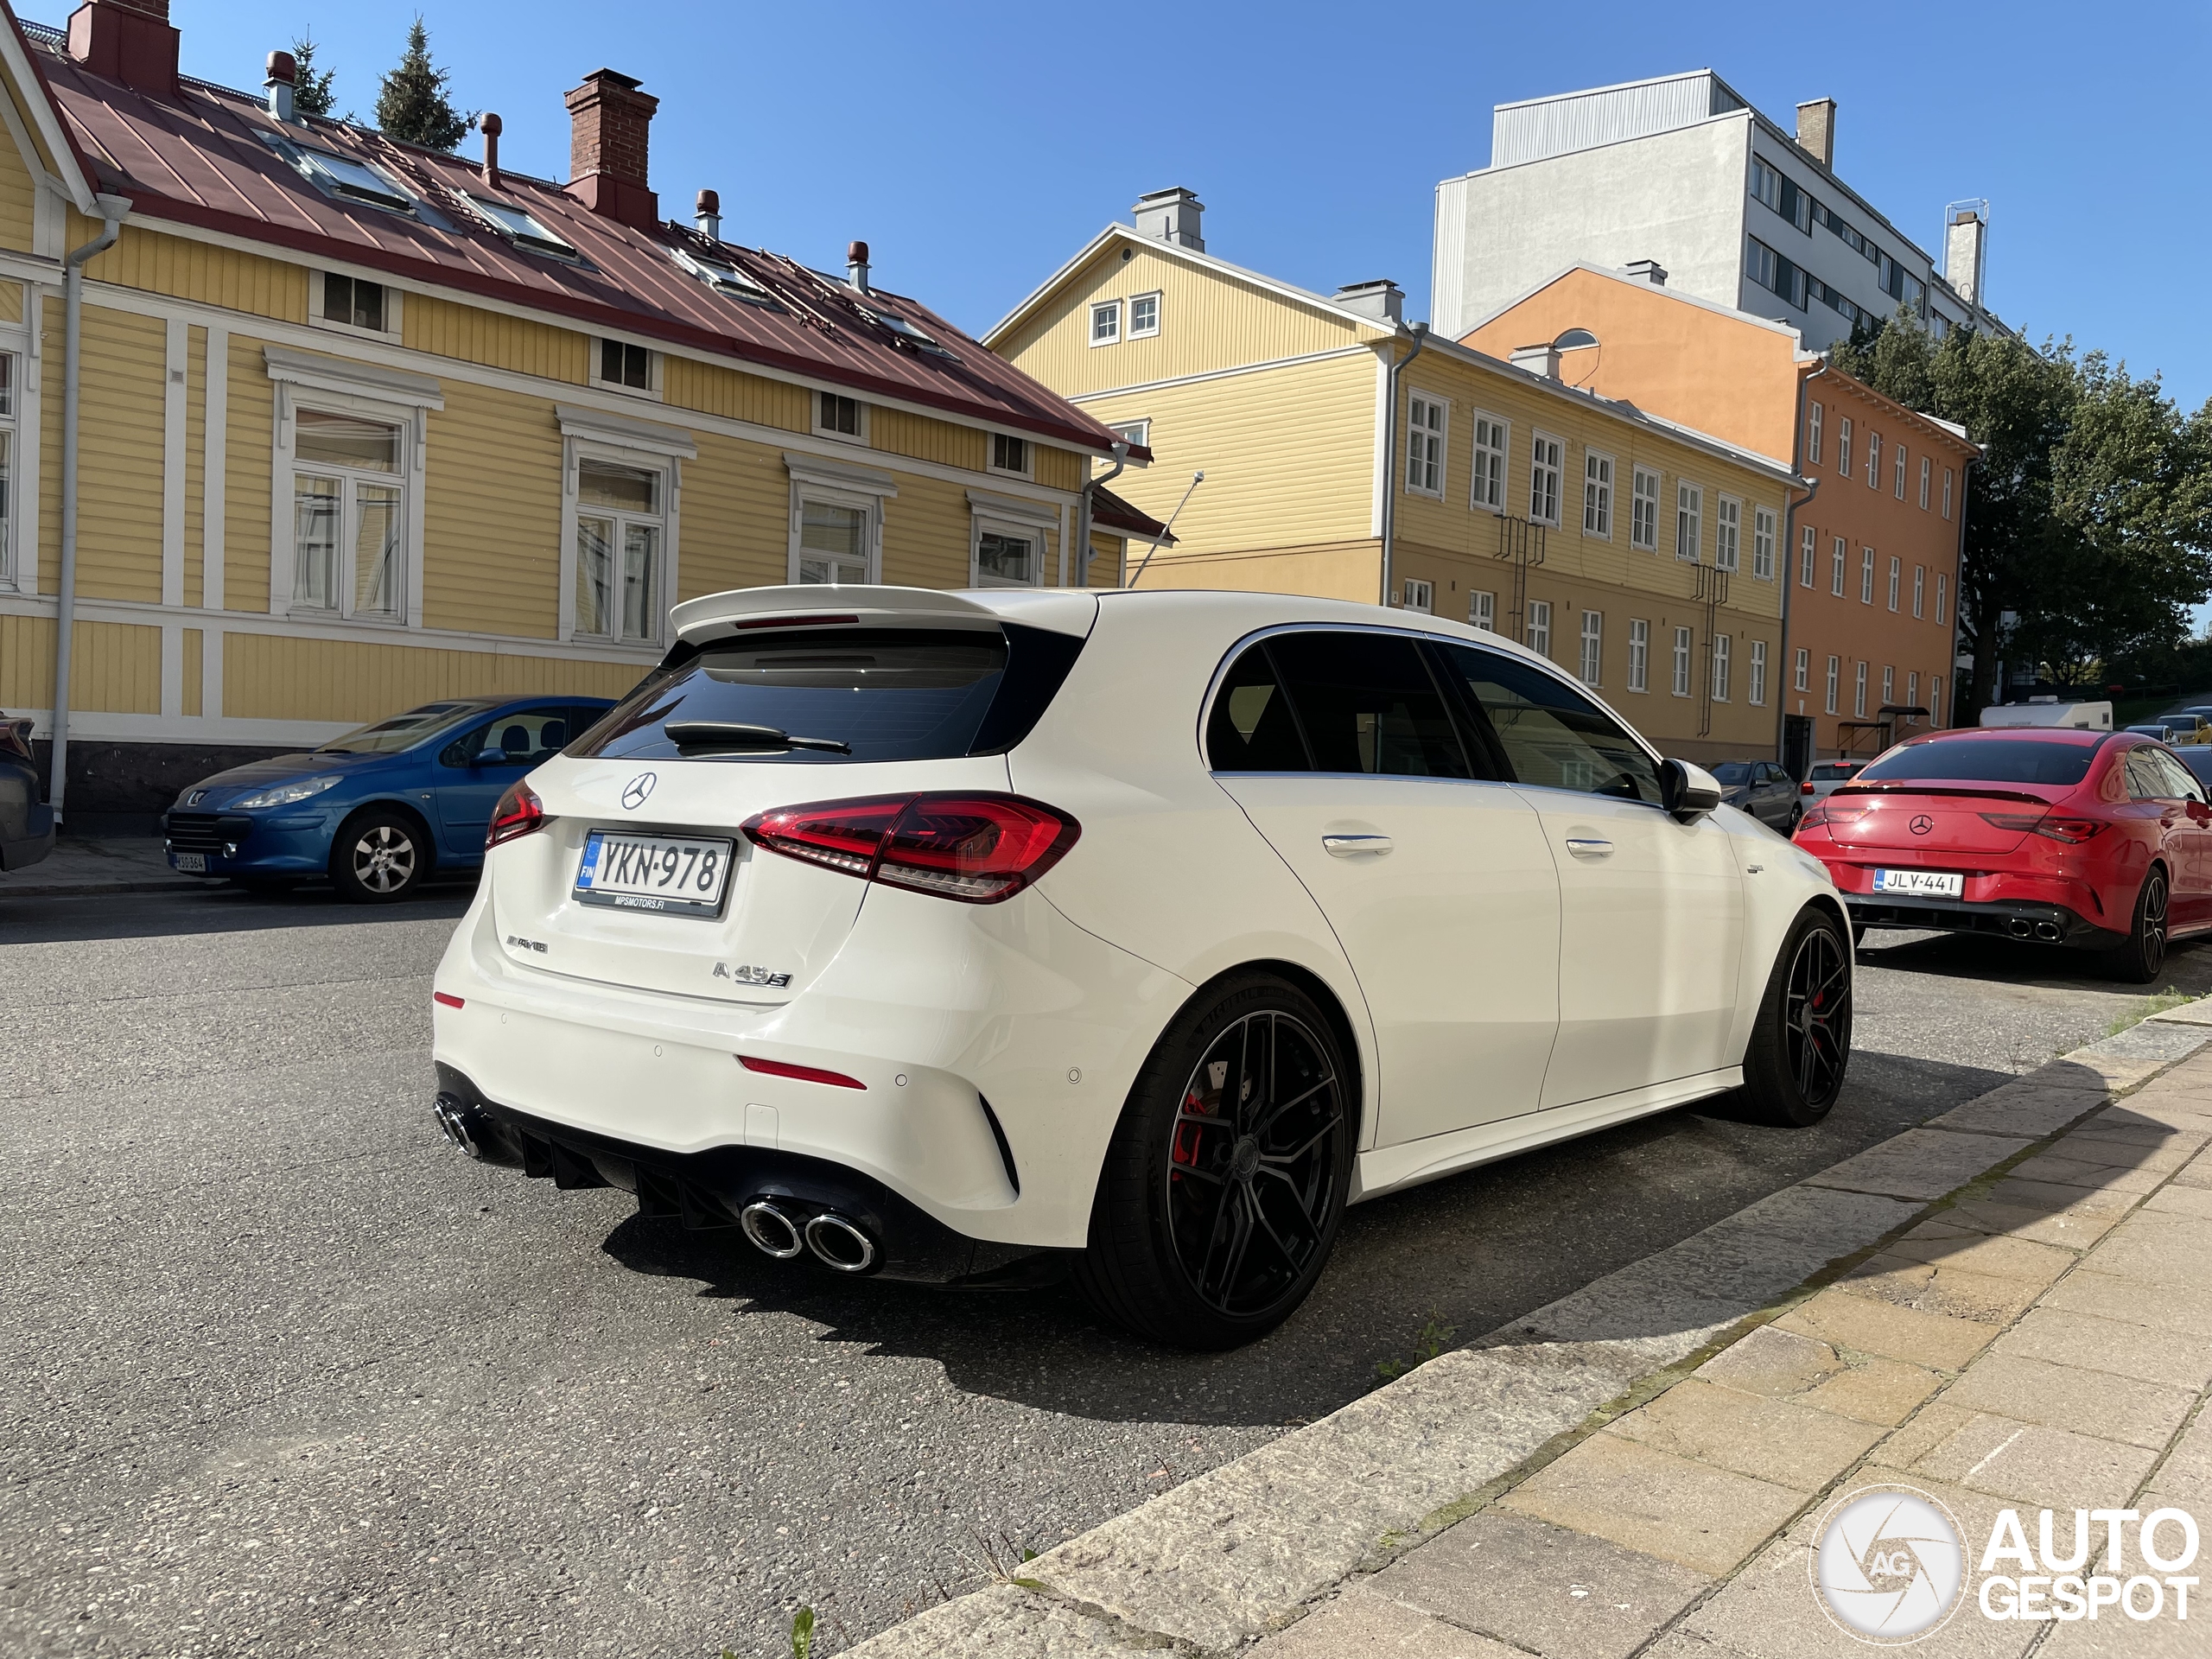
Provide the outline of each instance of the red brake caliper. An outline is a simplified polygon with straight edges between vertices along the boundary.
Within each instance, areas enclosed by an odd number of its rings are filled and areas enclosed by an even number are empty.
[[[1177,1165],[1195,1167],[1198,1161],[1199,1126],[1185,1122],[1177,1126],[1172,1150],[1172,1162]],[[1185,1111],[1202,1116],[1209,1115],[1209,1110],[1198,1091],[1194,1089],[1187,1091],[1184,1104]]]

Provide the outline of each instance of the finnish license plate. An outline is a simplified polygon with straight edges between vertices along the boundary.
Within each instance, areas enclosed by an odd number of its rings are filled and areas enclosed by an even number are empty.
[[[206,855],[195,853],[178,853],[171,855],[174,868],[182,873],[205,874],[207,869]]]
[[[1912,870],[1895,870],[1878,869],[1873,874],[1873,889],[1876,893],[1930,897],[1961,897],[1963,892],[1963,877],[1962,874]]]
[[[650,912],[701,916],[719,915],[728,886],[734,844],[728,839],[634,834],[594,830],[587,835],[573,890],[581,902]]]

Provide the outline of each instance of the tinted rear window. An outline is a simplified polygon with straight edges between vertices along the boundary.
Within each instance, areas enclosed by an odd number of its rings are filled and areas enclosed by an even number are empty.
[[[1847,765],[1836,763],[1826,763],[1815,765],[1810,775],[1813,779],[1820,781],[1833,781],[1848,779],[1855,775],[1859,768],[1857,764]]]
[[[2083,780],[2100,746],[2094,742],[2018,739],[1961,738],[1915,744],[1903,747],[1865,766],[1853,780],[1861,783],[1921,779],[1938,779],[2018,783],[2059,786],[2075,785]]]
[[[1729,762],[1718,764],[1713,769],[1713,776],[1723,785],[1736,785],[1751,781],[1753,771],[1752,765],[1744,762]]]
[[[1082,647],[1079,639],[1010,623],[983,630],[862,628],[797,630],[742,635],[699,646],[679,645],[659,668],[565,752],[573,758],[679,758],[680,750],[664,728],[672,720],[753,726],[849,745],[849,754],[812,749],[685,752],[691,758],[818,765],[938,759],[1003,752],[1027,736],[1057,692]]]

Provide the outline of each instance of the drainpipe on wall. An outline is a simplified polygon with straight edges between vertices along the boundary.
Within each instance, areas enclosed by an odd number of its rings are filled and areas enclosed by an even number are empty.
[[[1117,478],[1124,469],[1130,444],[1125,441],[1117,441],[1110,446],[1115,463],[1109,472],[1089,480],[1079,493],[1076,518],[1078,587],[1089,588],[1088,573],[1092,556],[1091,538],[1093,492]]]
[[[1786,761],[1787,707],[1795,690],[1791,626],[1795,611],[1794,591],[1799,584],[1793,566],[1802,556],[1796,544],[1796,512],[1810,505],[1818,493],[1819,480],[1806,474],[1802,451],[1810,384],[1830,372],[1830,362],[1824,355],[1814,372],[1801,378],[1792,449],[1792,471],[1805,480],[1806,493],[1802,499],[1792,500],[1785,515],[1783,552],[1783,613],[1780,663],[1777,671],[1790,674],[1790,687],[1778,700],[1785,713],[1777,728],[1777,761]],[[1815,741],[1809,746],[1808,762],[1817,757],[1817,714],[1815,719]]]
[[[1389,402],[1385,420],[1384,445],[1384,495],[1381,556],[1381,605],[1389,607],[1391,598],[1397,480],[1395,438],[1398,407],[1398,387],[1401,372],[1423,351],[1430,328],[1427,322],[1415,322],[1409,327],[1414,349],[1390,366],[1388,377]]]
[[[57,828],[63,819],[67,775],[67,724],[75,597],[75,575],[78,530],[79,429],[82,267],[116,243],[132,203],[126,198],[105,194],[95,196],[93,204],[105,222],[100,236],[67,255],[64,276],[65,318],[65,366],[61,529],[48,798]]]

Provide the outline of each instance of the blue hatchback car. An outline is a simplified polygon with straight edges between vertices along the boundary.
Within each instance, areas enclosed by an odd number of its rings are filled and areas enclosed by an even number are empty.
[[[607,698],[541,697],[456,699],[431,702],[333,740],[310,753],[275,757],[215,774],[184,790],[162,822],[168,862],[181,872],[231,878],[250,887],[278,888],[326,874],[343,898],[359,902],[391,901],[414,894],[433,871],[479,868],[493,808],[509,785],[556,753],[613,706]]]

